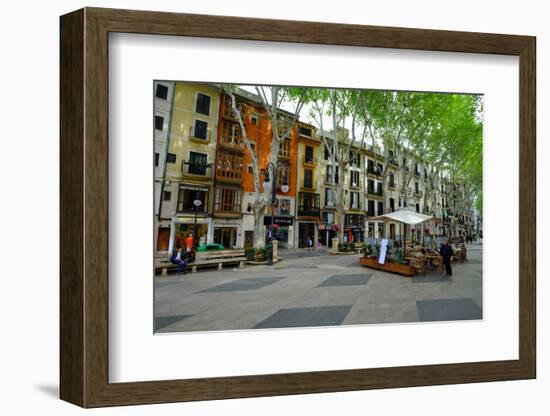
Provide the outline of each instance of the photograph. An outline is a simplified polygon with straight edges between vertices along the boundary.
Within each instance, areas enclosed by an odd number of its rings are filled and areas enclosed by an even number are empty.
[[[155,80],[153,84],[154,196],[154,333],[273,329],[352,325],[416,323],[483,319],[483,278],[483,94],[213,83]]]

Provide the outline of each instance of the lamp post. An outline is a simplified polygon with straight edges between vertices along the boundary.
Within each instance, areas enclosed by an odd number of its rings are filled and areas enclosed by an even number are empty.
[[[195,198],[193,202],[195,212],[194,227],[193,246],[196,247],[197,245],[197,220],[198,210],[202,205],[202,201],[200,197],[198,190],[195,195]]]
[[[276,168],[281,165],[278,160],[277,163],[269,162],[267,167],[263,185],[266,192],[271,191],[271,219],[270,224],[267,228],[266,233],[266,243],[267,259],[268,265],[273,265],[273,244],[274,216],[275,205],[277,200],[276,197],[277,187]],[[289,187],[287,183],[287,178],[285,174],[281,188],[282,193],[286,193],[289,191]],[[271,182],[269,172],[271,168],[273,179]]]

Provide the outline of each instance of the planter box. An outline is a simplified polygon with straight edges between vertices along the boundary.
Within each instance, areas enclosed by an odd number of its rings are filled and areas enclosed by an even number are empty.
[[[401,275],[410,277],[415,275],[415,271],[414,267],[406,264],[390,263],[379,264],[377,260],[378,259],[362,257],[360,259],[360,265],[366,267],[393,273],[396,273]]]

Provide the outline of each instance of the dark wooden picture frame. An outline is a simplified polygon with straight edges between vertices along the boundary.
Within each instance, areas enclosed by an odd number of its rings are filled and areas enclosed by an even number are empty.
[[[535,67],[536,42],[535,37],[352,25],[93,8],[85,8],[60,17],[60,28],[61,175],[60,228],[60,395],[63,400],[85,407],[92,407],[327,392],[536,378],[536,124]],[[514,360],[329,371],[126,383],[109,383],[108,374],[108,104],[108,36],[110,32],[286,42],[508,55],[519,56],[519,196],[519,359]]]

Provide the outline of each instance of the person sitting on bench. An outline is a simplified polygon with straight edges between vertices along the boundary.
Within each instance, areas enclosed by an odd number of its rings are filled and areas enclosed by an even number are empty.
[[[186,274],[186,268],[188,260],[188,258],[187,253],[182,253],[182,248],[178,248],[173,251],[171,258],[170,256],[170,262],[173,264],[177,265],[176,273],[180,274]]]

